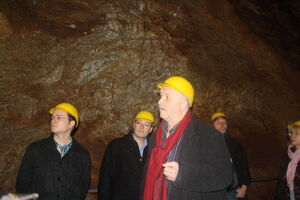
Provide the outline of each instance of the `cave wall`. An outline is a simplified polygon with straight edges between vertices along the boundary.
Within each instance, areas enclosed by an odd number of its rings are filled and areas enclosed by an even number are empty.
[[[63,1],[59,0],[51,1],[16,1],[0,2],[0,98],[0,144],[0,186],[10,191],[14,191],[15,177],[25,148],[35,140],[46,137],[50,134],[48,109],[63,101],[67,101],[75,105],[79,110],[81,121],[76,137],[91,153],[93,167],[91,188],[96,188],[98,177],[98,171],[105,148],[109,141],[124,134],[131,128],[134,114],[141,109],[149,109],[158,118],[157,102],[158,98],[158,90],[156,84],[171,75],[181,75],[190,80],[195,88],[196,92],[193,110],[199,119],[207,123],[212,113],[218,111],[225,112],[229,117],[231,134],[243,145],[247,152],[251,171],[253,177],[277,176],[280,159],[286,145],[286,136],[285,132],[287,124],[300,118],[299,72],[297,46],[292,42],[288,52],[279,42],[272,44],[271,36],[279,41],[284,33],[264,34],[264,29],[258,29],[254,22],[263,23],[256,12],[250,13],[255,2],[247,1],[249,16],[240,11],[246,6],[238,1],[176,1],[169,3],[162,1]],[[253,183],[248,191],[250,199],[269,199],[275,188],[275,182]],[[288,40],[297,41],[297,30],[291,29],[296,36],[292,38],[287,34]],[[271,22],[276,25],[276,19]],[[292,22],[288,27],[294,27]]]

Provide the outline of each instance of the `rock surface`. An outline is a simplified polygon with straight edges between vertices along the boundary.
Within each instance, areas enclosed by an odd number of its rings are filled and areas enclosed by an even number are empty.
[[[216,1],[200,0],[182,1],[176,0],[169,3],[162,1],[128,1],[37,0],[23,1],[0,1],[0,124],[2,129],[0,135],[0,185],[8,190],[14,190],[15,177],[25,149],[32,141],[49,136],[49,120],[48,109],[61,102],[67,101],[75,105],[80,112],[81,122],[76,137],[91,153],[93,165],[91,188],[96,188],[99,168],[105,148],[110,140],[125,134],[131,128],[134,114],[142,109],[151,110],[158,117],[157,103],[158,97],[157,83],[172,75],[180,75],[190,79],[196,90],[193,112],[202,120],[208,123],[211,113],[218,111],[224,112],[229,116],[231,133],[246,149],[253,177],[277,176],[280,159],[286,145],[286,127],[288,123],[300,119],[299,46],[299,5],[296,1],[270,1],[263,4],[257,1],[220,0]],[[248,196],[252,199],[265,199],[274,193],[275,183],[252,183]]]

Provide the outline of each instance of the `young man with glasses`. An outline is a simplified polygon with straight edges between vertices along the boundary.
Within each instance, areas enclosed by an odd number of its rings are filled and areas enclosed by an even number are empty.
[[[154,118],[151,112],[145,111],[140,111],[135,117],[133,125],[133,130],[129,131],[129,133],[122,137],[112,140],[109,144],[104,155],[100,171],[98,190],[98,199],[105,200],[117,200],[121,199],[138,200],[140,195],[140,185],[142,178],[143,169],[147,156],[147,137],[153,128]]]
[[[84,200],[89,187],[91,165],[89,153],[72,137],[78,126],[79,122],[79,117],[77,109],[71,103],[62,103],[50,109],[51,119],[50,125],[52,134],[47,138],[35,142],[29,145],[23,158],[18,174],[16,184],[16,189],[18,193],[39,193],[39,199],[48,200],[58,199],[69,200]]]

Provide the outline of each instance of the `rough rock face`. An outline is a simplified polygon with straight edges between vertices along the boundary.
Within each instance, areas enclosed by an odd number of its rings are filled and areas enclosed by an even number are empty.
[[[274,50],[278,53],[282,54],[287,57],[290,63],[290,67],[292,67],[299,70],[300,62],[299,56],[300,49],[299,42],[300,38],[299,34],[300,30],[299,21],[300,23],[300,2],[295,0],[284,0],[286,1],[274,0],[263,1],[255,0],[247,0],[243,1],[235,0],[228,0],[233,6],[236,13],[240,18],[243,22],[247,23],[253,32],[263,39],[272,46]]]
[[[91,188],[95,188],[97,184],[99,166],[106,146],[111,139],[123,135],[131,128],[134,114],[141,109],[148,109],[158,115],[157,109],[158,91],[156,84],[171,75],[180,75],[190,79],[196,90],[196,97],[193,109],[198,118],[208,123],[211,113],[218,111],[224,112],[229,116],[231,133],[246,148],[253,177],[277,176],[280,158],[286,144],[285,130],[288,123],[300,119],[299,70],[299,28],[294,24],[300,20],[296,1],[289,1],[284,6],[276,2],[262,5],[254,1],[207,1],[174,1],[170,4],[163,1],[129,1],[34,0],[28,1],[15,0],[0,3],[0,88],[0,123],[1,127],[0,140],[0,185],[8,190],[14,190],[15,177],[26,146],[37,139],[46,137],[50,134],[48,109],[65,100],[74,104],[80,112],[81,122],[76,137],[91,153],[93,165],[92,182]],[[250,188],[249,195],[251,199],[265,199],[274,193],[274,182],[269,183],[253,183]],[[266,23],[272,27],[283,25],[290,28],[265,31]],[[289,7],[293,12],[284,12]]]

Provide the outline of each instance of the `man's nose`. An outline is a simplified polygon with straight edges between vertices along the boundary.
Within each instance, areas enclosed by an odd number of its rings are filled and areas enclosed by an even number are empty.
[[[161,96],[158,101],[158,105],[161,105],[162,100]]]

